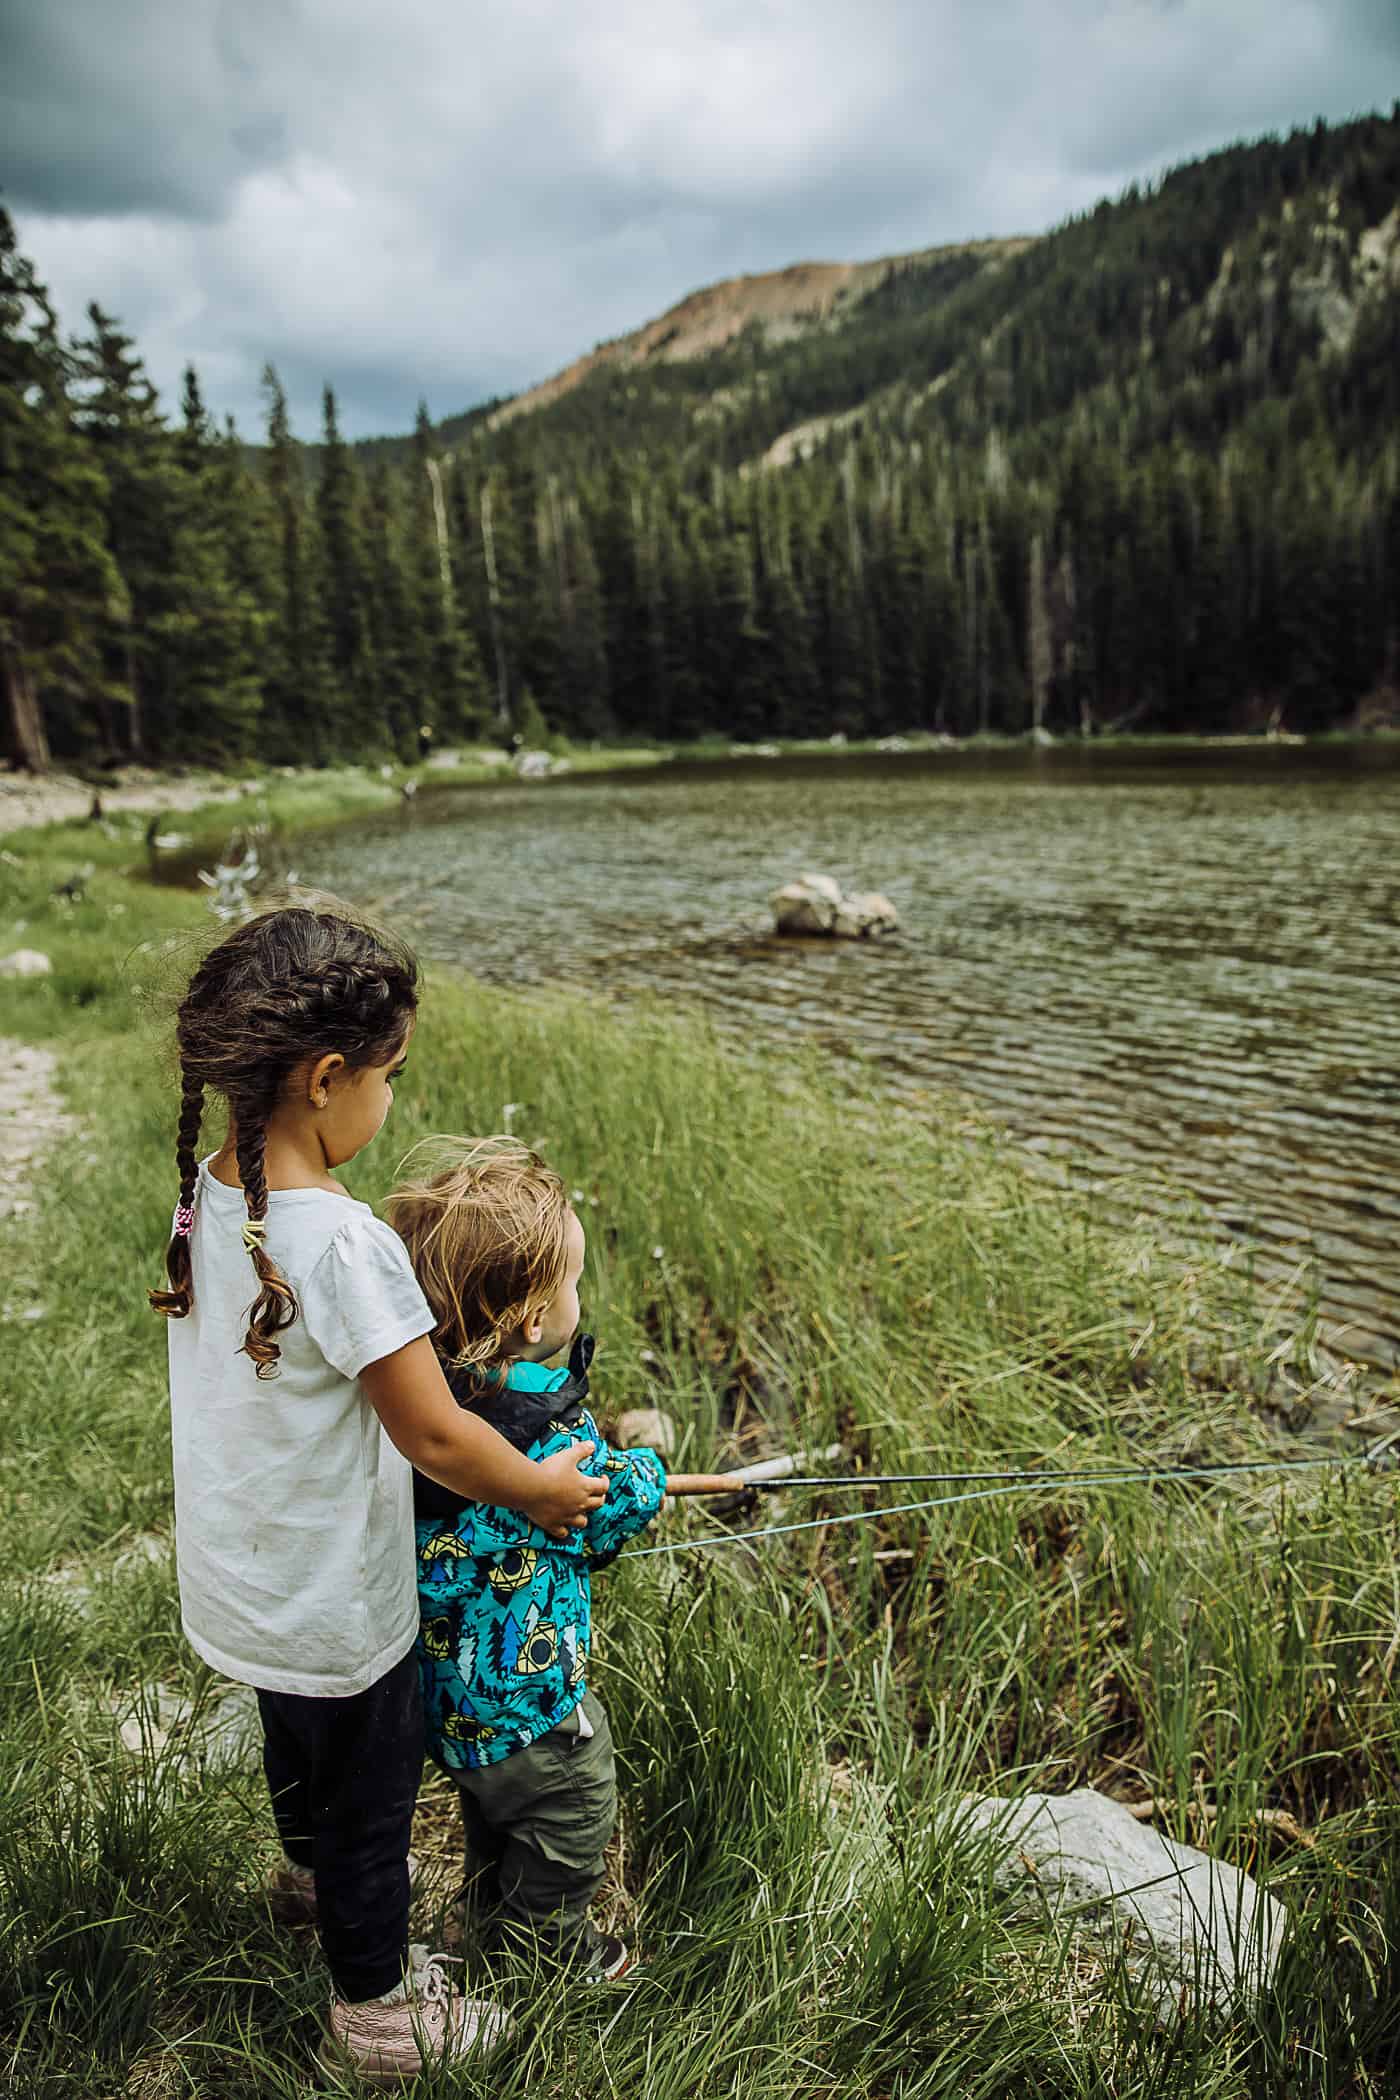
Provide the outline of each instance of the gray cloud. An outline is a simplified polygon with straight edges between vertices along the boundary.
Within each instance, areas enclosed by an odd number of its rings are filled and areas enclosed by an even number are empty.
[[[274,49],[279,11],[265,0],[246,0],[236,8],[201,4],[143,7],[93,0],[6,0],[0,10],[0,163],[5,189],[18,203],[54,213],[117,215],[138,210],[198,219],[218,216],[242,176],[285,155],[290,117],[283,90],[262,54]]]
[[[1042,229],[1131,178],[1239,136],[1384,104],[1400,89],[1400,13],[1386,0],[611,0],[589,9],[567,0],[424,0],[396,9],[354,0],[0,0],[0,182],[30,252],[71,324],[91,297],[123,316],[165,392],[192,356],[213,402],[256,428],[261,363],[278,362],[303,430],[313,427],[322,377],[337,385],[348,430],[404,428],[420,391],[438,415],[528,383],[713,278],[815,256],[863,256],[984,233]]]

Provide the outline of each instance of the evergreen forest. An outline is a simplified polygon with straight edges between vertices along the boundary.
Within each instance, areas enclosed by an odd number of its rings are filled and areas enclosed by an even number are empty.
[[[706,356],[608,365],[534,411],[501,419],[487,407],[400,438],[347,443],[328,384],[320,431],[298,437],[275,369],[265,371],[265,429],[254,434],[215,424],[191,367],[178,405],[161,402],[120,319],[90,306],[85,333],[67,337],[9,218],[0,212],[0,662],[6,755],[38,771],[54,762],[309,762],[418,756],[424,739],[731,739],[1052,733],[1326,731],[1400,719],[1400,103],[1389,113],[1236,146],[1179,168],[1032,241],[929,251],[820,321],[768,334],[758,322]]]

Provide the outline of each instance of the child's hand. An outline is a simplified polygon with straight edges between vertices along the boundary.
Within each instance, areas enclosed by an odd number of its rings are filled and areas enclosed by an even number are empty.
[[[584,1474],[579,1463],[593,1453],[596,1447],[592,1441],[584,1441],[554,1454],[534,1467],[538,1490],[523,1509],[532,1522],[555,1539],[567,1539],[571,1531],[584,1531],[590,1514],[603,1504],[608,1490],[605,1478]]]

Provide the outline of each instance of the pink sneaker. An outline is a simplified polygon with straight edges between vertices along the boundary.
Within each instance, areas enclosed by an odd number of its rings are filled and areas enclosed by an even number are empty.
[[[350,2003],[333,1998],[320,2054],[323,2068],[335,2072],[350,2071],[368,2084],[389,2088],[418,2076],[428,2065],[450,2062],[475,2053],[485,2055],[504,2040],[513,2025],[506,2011],[486,2001],[453,1996],[439,1955],[413,1963],[411,1993],[391,2002]]]

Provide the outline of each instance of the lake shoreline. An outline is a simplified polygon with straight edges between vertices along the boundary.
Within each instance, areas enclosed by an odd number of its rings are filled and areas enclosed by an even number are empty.
[[[437,753],[419,766],[387,761],[321,768],[207,767],[158,768],[136,764],[34,775],[14,766],[0,770],[0,839],[15,831],[86,821],[96,796],[105,814],[174,813],[199,819],[202,832],[241,800],[294,794],[299,822],[311,822],[320,786],[330,821],[361,808],[392,807],[410,782],[415,792],[517,783],[510,752],[482,745]],[[531,780],[532,787],[555,785],[579,775],[765,759],[824,759],[1036,752],[1187,752],[1369,749],[1400,744],[1400,730],[1383,728],[1372,731],[1327,732],[1311,737],[1259,733],[1212,736],[1110,735],[1084,740],[1064,737],[1037,743],[1028,737],[942,738],[921,732],[874,739],[797,739],[758,745],[709,740],[652,746],[633,743],[573,746],[557,740],[549,748],[556,770]]]

